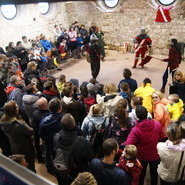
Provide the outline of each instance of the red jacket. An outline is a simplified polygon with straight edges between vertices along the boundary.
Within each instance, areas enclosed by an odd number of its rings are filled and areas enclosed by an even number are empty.
[[[169,57],[167,59],[163,59],[163,61],[168,62],[168,67],[171,69],[169,70],[173,70],[179,67],[180,62],[181,64],[182,57],[180,52],[179,52],[174,48],[170,48],[169,53]]]
[[[137,123],[135,127],[133,127],[124,145],[128,145],[132,144],[136,146],[138,150],[138,159],[144,161],[154,161],[159,159],[159,157],[156,146],[159,141],[164,138],[164,137],[160,123],[154,120],[146,119],[141,122]]]
[[[147,51],[147,45],[151,45],[152,44],[152,40],[151,39],[148,35],[143,35],[142,34],[138,35],[135,39],[135,40],[137,44],[135,50],[138,51],[142,51],[140,50],[144,51]]]
[[[128,160],[123,156],[121,156],[121,157],[118,164],[116,166],[120,167],[121,168],[127,172],[132,176],[132,181],[131,185],[138,185],[139,183],[139,177],[141,173],[142,169],[142,166],[138,159],[132,160]]]

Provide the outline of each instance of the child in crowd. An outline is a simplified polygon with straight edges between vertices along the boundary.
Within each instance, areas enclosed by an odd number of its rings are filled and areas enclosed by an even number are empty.
[[[176,71],[174,74],[173,82],[174,83],[170,84],[170,90],[169,94],[178,94],[181,100],[182,99],[184,103],[185,101],[185,92],[184,94],[185,90],[185,78],[184,74],[180,71]]]
[[[57,84],[57,88],[59,92],[60,93],[64,92],[63,91],[66,80],[66,76],[64,75],[60,75],[60,76],[59,80]]]
[[[177,94],[172,94],[168,96],[169,103],[167,105],[167,109],[170,115],[171,122],[172,121],[178,121],[180,117],[181,117],[184,110],[183,106],[183,102],[179,97]]]
[[[67,52],[66,45],[66,41],[64,38],[60,44],[59,48],[59,52],[61,55],[63,59],[66,55],[66,50]]]
[[[125,147],[121,157],[120,158],[119,163],[116,165],[121,168],[127,172],[132,176],[132,181],[131,185],[138,185],[139,183],[139,177],[141,173],[142,169],[142,165],[141,164],[137,158],[137,155],[138,151],[135,145],[129,145],[125,146]]]
[[[81,58],[81,54],[83,43],[84,45],[84,41],[83,38],[82,38],[80,33],[78,33],[77,38],[77,57],[80,58]]]
[[[139,120],[137,116],[136,117],[136,112],[135,111],[137,106],[141,105],[142,107],[143,98],[141,97],[133,97],[131,101],[132,110],[131,111],[129,114],[130,119],[131,117],[132,123],[136,123],[137,121],[138,120]],[[148,113],[147,117],[150,118],[152,118],[152,116],[148,111]]]
[[[40,57],[40,61],[38,62],[39,66],[38,66],[41,72],[41,73],[45,72],[46,68],[47,68],[48,58],[45,52],[43,51],[42,50]]]

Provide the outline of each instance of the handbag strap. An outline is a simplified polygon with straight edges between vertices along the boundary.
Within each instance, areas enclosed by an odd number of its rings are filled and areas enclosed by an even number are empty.
[[[183,152],[182,150],[180,160],[178,166],[176,175],[176,179],[177,179],[181,165],[184,154],[184,150]]]

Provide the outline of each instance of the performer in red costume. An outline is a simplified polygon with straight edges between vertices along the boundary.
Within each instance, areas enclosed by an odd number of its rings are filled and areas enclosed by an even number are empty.
[[[144,63],[145,55],[145,54],[148,49],[148,46],[150,50],[151,48],[152,42],[151,38],[147,35],[145,29],[142,29],[141,32],[134,40],[136,46],[135,49],[135,59],[134,66],[131,68],[136,68],[138,61],[140,55],[141,55],[141,66],[144,67],[144,65],[142,63]]]

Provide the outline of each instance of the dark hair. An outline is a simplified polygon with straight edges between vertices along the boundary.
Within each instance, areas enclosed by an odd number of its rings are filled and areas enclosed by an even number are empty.
[[[27,37],[26,36],[22,36],[22,40],[26,39]]]
[[[172,40],[171,38],[171,43],[172,41],[173,45],[171,45],[171,47],[176,49],[179,53],[181,53],[181,49],[178,43],[178,40],[174,38]]]
[[[168,126],[166,130],[166,134],[167,134],[169,140],[173,142],[173,144],[178,144],[180,142],[181,136],[180,130],[179,127],[179,123],[177,122],[175,122],[169,125]]]
[[[49,76],[47,80],[48,81],[52,81],[55,85],[56,81],[56,78],[53,76]]]
[[[120,85],[120,89],[124,92],[125,92],[129,93],[130,91],[128,83],[124,82],[123,81]]]
[[[113,138],[108,138],[110,139],[107,139],[103,142],[102,147],[103,152],[104,156],[108,156],[111,155],[112,152],[117,150],[118,146],[118,145],[117,141]]]
[[[131,73],[130,69],[126,68],[123,70],[123,76],[125,79],[129,79],[132,75],[132,71]]]
[[[57,98],[52,98],[54,99],[50,100],[49,105],[50,106],[48,106],[51,113],[57,113],[61,108],[62,110],[62,105],[60,100]]]
[[[26,87],[26,93],[28,93],[29,94],[35,92],[33,91],[37,91],[36,90],[35,84],[28,84]]]
[[[12,48],[12,44],[15,44],[13,42],[9,42],[8,46],[11,48]]]
[[[61,125],[63,130],[71,130],[75,128],[76,124],[74,119],[72,115],[68,113],[64,114],[64,115],[61,120]]]
[[[141,97],[133,97],[132,100],[134,106],[136,106],[141,105],[142,107],[143,98]]]
[[[11,50],[10,46],[6,46],[5,49],[7,52],[10,48]]]
[[[87,86],[83,85],[80,86],[81,97],[84,98],[88,97],[88,91]]]
[[[64,87],[63,91],[63,95],[67,97],[70,97],[72,92],[73,92],[73,86],[67,86],[69,87]]]
[[[53,86],[53,82],[49,81],[46,81],[43,86],[44,88],[44,90],[50,90]]]
[[[17,48],[20,43],[21,45],[21,41],[18,41],[16,44]]]
[[[141,107],[140,105],[136,107],[136,114],[140,121],[142,121],[146,119],[147,119],[147,117],[148,113],[146,108],[142,106]]]
[[[151,80],[148,78],[146,78],[143,80],[144,86],[145,87],[147,83],[150,83],[151,85]]]

